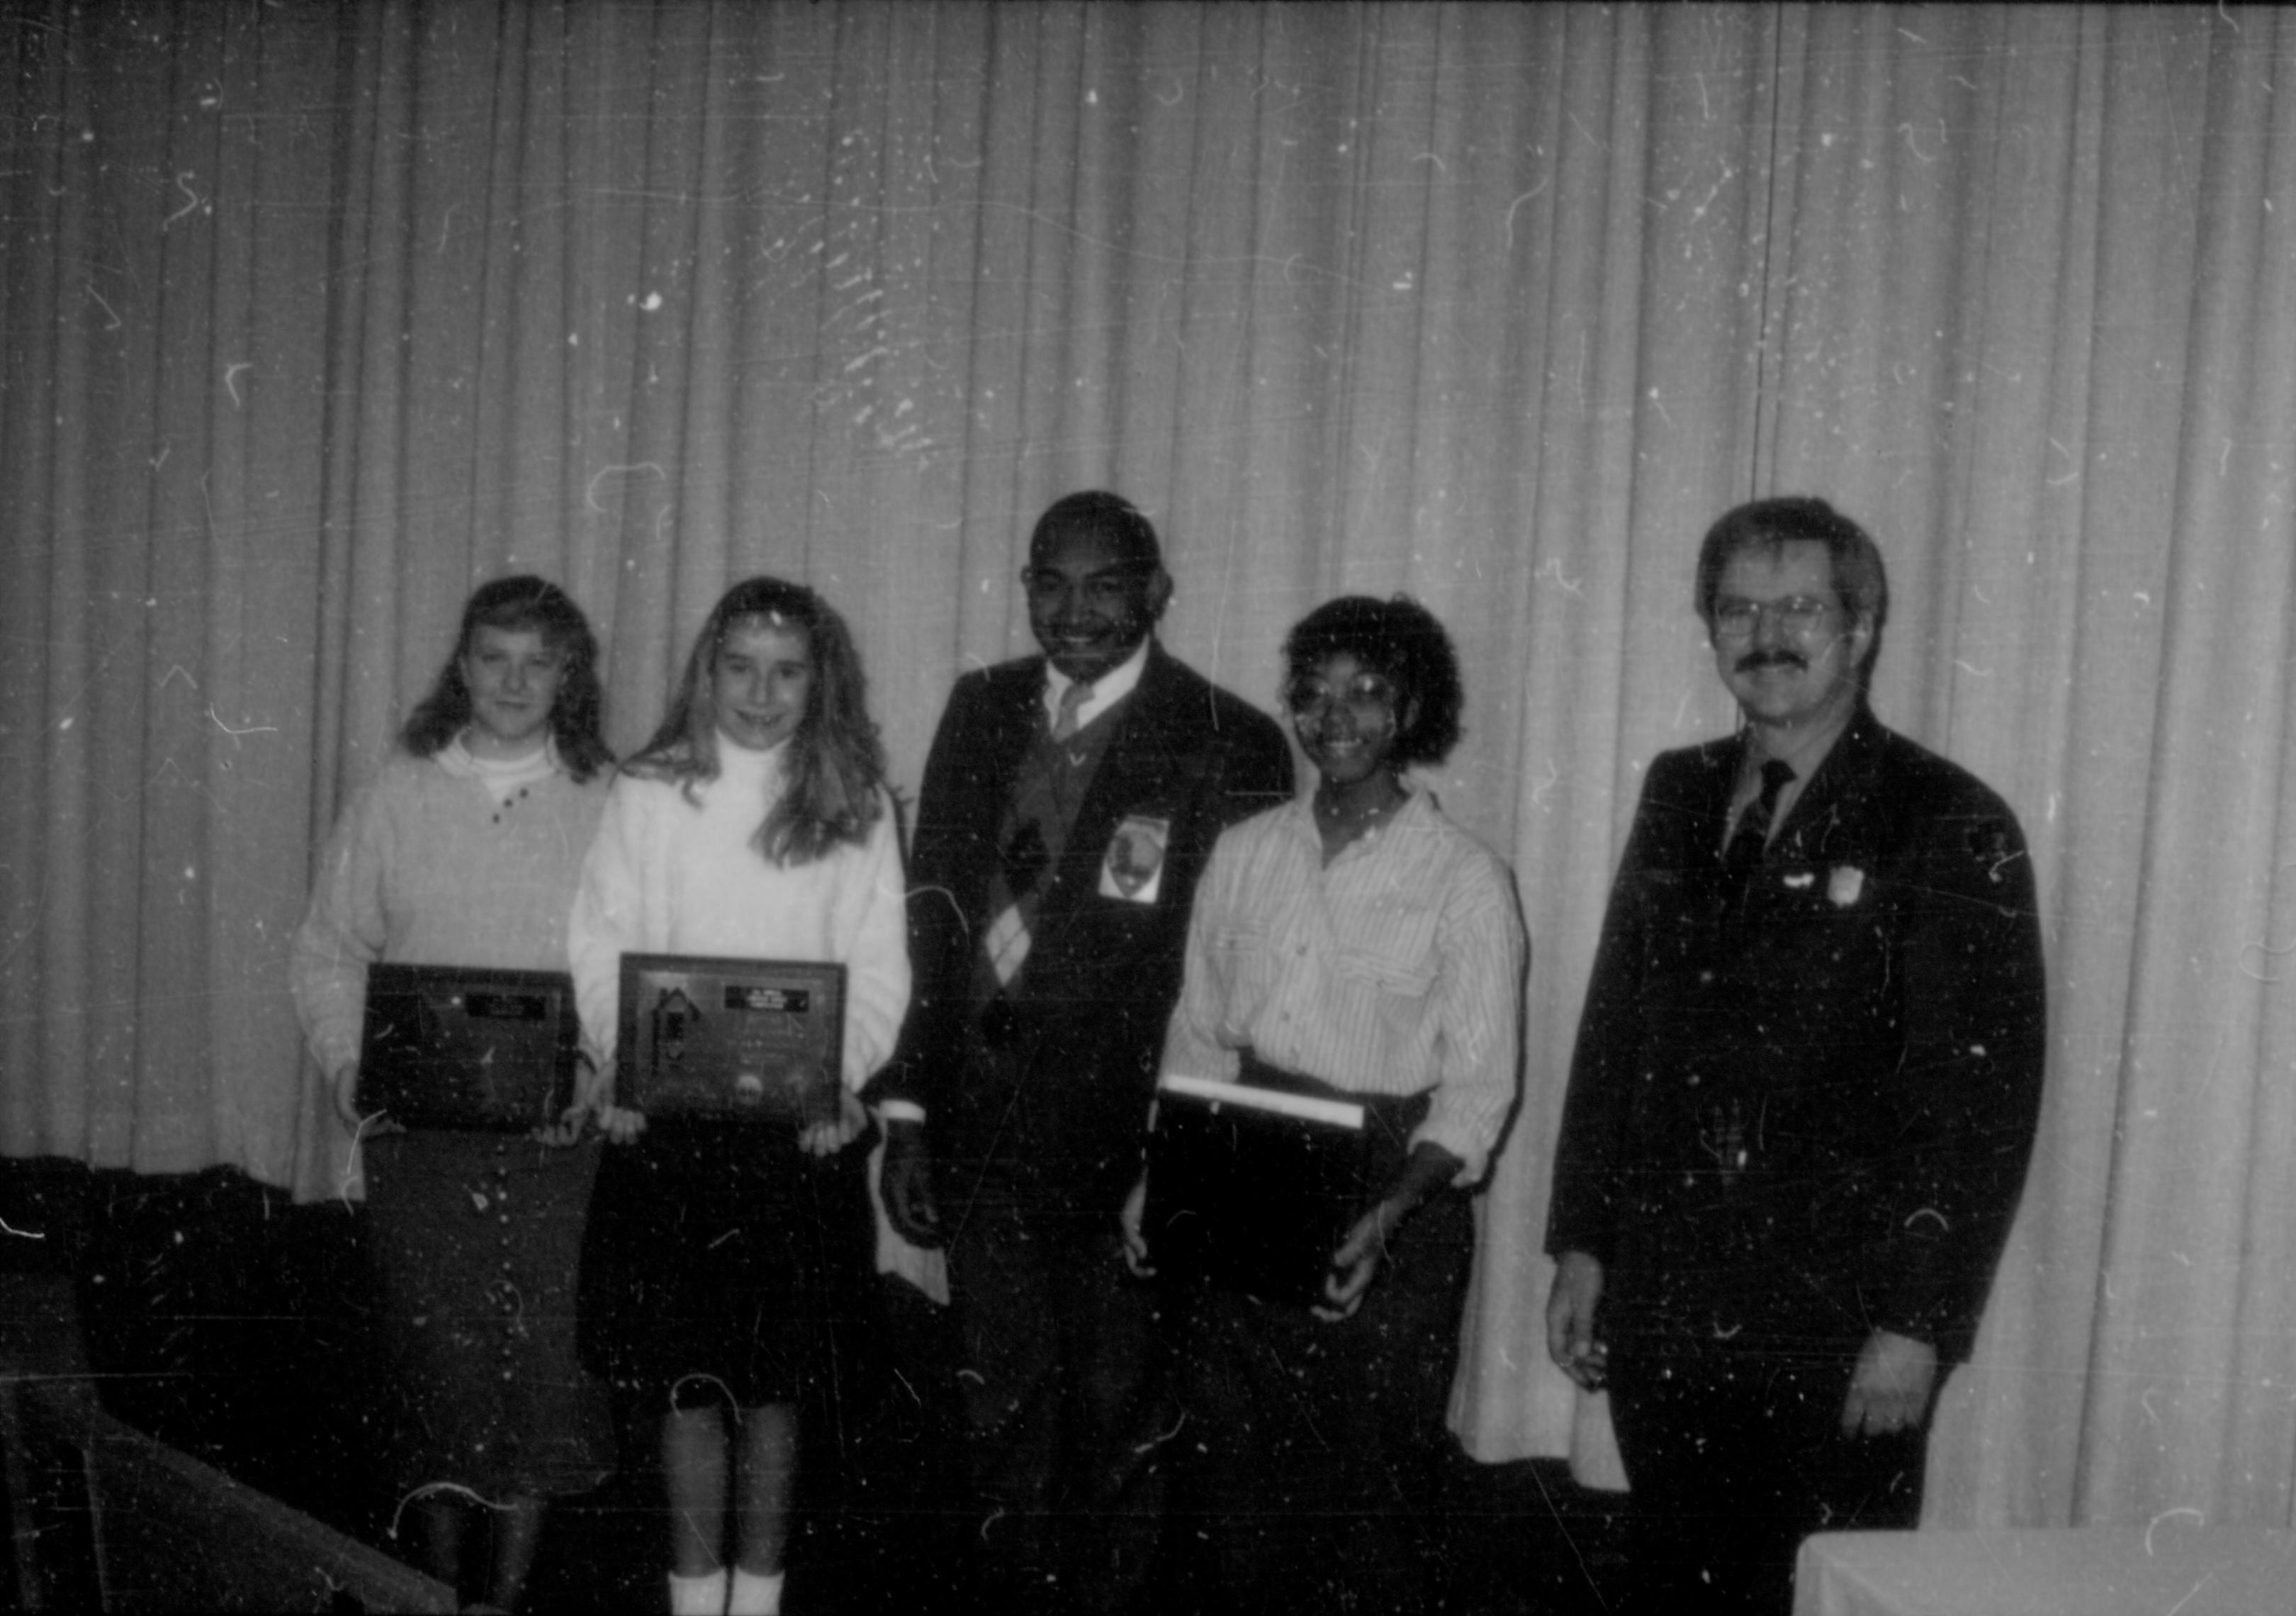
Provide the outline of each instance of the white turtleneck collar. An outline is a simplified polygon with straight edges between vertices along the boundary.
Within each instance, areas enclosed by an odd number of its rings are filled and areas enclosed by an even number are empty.
[[[542,746],[521,757],[502,759],[478,757],[471,752],[459,734],[435,755],[435,761],[452,777],[474,781],[499,804],[507,805],[524,790],[563,769],[553,738],[546,735]]]
[[[721,777],[739,781],[762,783],[780,769],[788,744],[787,739],[762,751],[746,747],[732,740],[721,731],[716,736],[718,769]]]

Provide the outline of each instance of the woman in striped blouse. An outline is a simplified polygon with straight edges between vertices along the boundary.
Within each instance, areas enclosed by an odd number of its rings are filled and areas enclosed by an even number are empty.
[[[1509,871],[1494,854],[1450,822],[1409,767],[1441,761],[1459,737],[1463,694],[1456,654],[1440,624],[1415,602],[1348,596],[1316,609],[1287,636],[1284,703],[1316,782],[1309,796],[1234,826],[1220,841],[1195,894],[1183,993],[1167,1034],[1164,1072],[1288,1089],[1361,1103],[1371,1139],[1361,1213],[1332,1254],[1320,1303],[1311,1308],[1212,1289],[1193,1294],[1184,1310],[1179,1379],[1199,1473],[1180,1486],[1213,1556],[1208,1569],[1240,1609],[1409,1611],[1430,1601],[1434,1565],[1426,1540],[1439,1508],[1445,1412],[1474,1237],[1469,1193],[1481,1180],[1518,1092],[1521,1001],[1529,950]]]

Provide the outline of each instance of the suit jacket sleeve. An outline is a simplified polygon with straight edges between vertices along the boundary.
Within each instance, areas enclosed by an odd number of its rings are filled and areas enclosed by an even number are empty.
[[[1639,1041],[1640,1005],[1648,956],[1642,874],[1685,805],[1669,801],[1669,759],[1663,756],[1652,766],[1607,905],[1580,1020],[1555,1153],[1546,1249],[1554,1258],[1572,1251],[1586,1252],[1608,1267],[1614,1259],[1616,1222],[1627,1195],[1629,1113]]]
[[[1905,975],[1903,1057],[1884,1080],[1900,1138],[1876,1163],[1883,1218],[1866,1268],[1864,1304],[1874,1326],[1932,1342],[1948,1364],[1967,1357],[1996,1264],[2019,1201],[2038,1120],[2046,1041],[2044,968],[2032,868],[2020,827],[2005,805],[1972,779],[1962,775],[1963,786],[1919,827],[1898,956]]]
[[[972,940],[989,874],[997,809],[993,795],[1002,783],[988,778],[990,742],[998,700],[985,673],[972,673],[958,680],[934,734],[921,785],[907,874],[906,922],[912,974],[910,1004],[891,1057],[864,1091],[873,1103],[898,1099],[931,1111],[934,1095],[947,1079],[970,992]]]

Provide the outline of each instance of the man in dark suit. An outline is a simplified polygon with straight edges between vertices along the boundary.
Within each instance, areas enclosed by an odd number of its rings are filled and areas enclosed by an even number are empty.
[[[964,1360],[960,1370],[988,1595],[1006,1610],[1136,1609],[1161,1521],[1158,1446],[1164,1409],[1156,1383],[1151,1293],[1128,1276],[1121,1260],[1120,1206],[1141,1169],[1144,1132],[1166,1024],[1180,988],[1190,897],[1220,831],[1291,796],[1291,753],[1275,722],[1171,659],[1152,636],[1173,589],[1151,523],[1117,495],[1091,491],[1058,500],[1037,523],[1024,574],[1031,627],[1045,653],[964,676],[955,686],[928,757],[910,867],[914,1001],[895,1058],[871,1091],[888,1131],[882,1195],[891,1224],[914,1243],[948,1244]]]
[[[1546,1314],[1550,1352],[1584,1386],[1606,1384],[1628,1484],[1638,1610],[1786,1612],[1799,1539],[1814,1530],[1916,1524],[1928,1422],[1941,1374],[1966,1356],[2022,1182],[2038,1114],[2045,1049],[2044,980],[2032,873],[2019,824],[2002,800],[1969,773],[1880,726],[1865,700],[1887,611],[1886,574],[1872,538],[1820,499],[1783,497],[1734,509],[1706,536],[1695,601],[1744,722],[1736,734],[1655,759],[1617,876],[1585,1005],[1560,1135],[1546,1246],[1559,1265]]]

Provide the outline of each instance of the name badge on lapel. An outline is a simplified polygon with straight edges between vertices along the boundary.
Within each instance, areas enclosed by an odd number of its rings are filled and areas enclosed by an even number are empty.
[[[1100,896],[1150,906],[1158,901],[1169,831],[1169,820],[1128,814],[1116,829],[1103,859],[1097,888]]]

